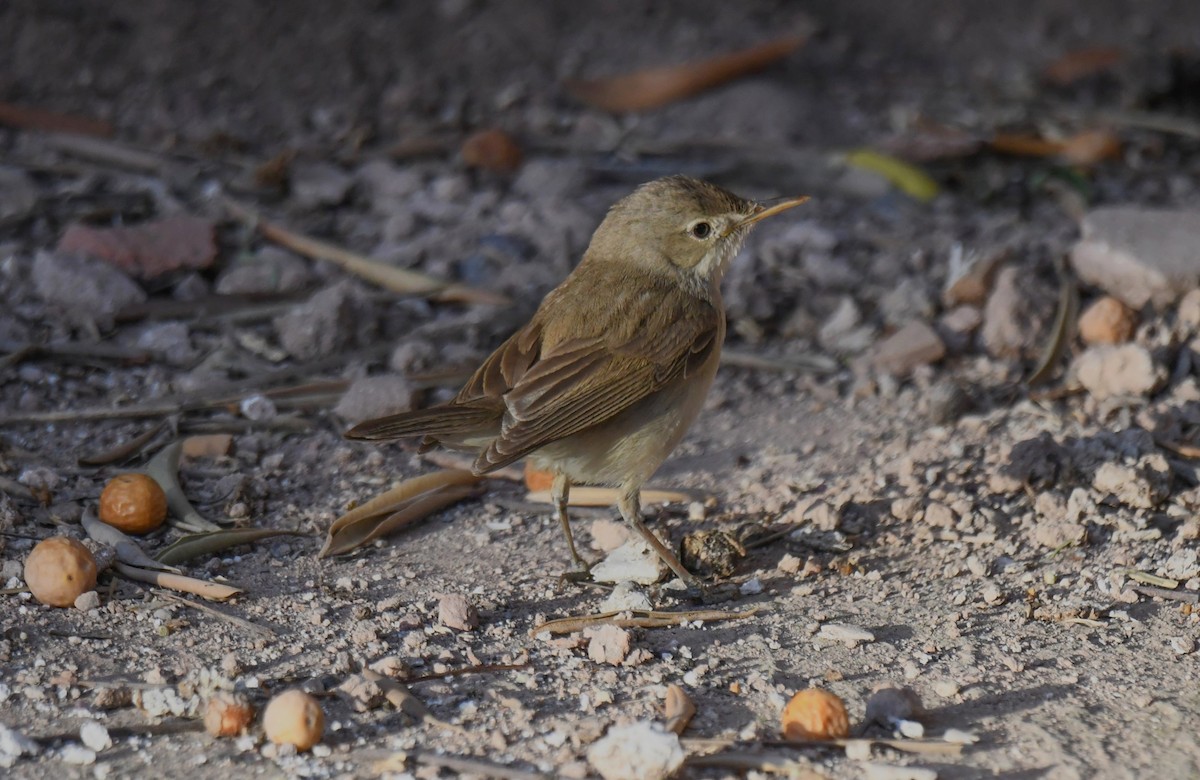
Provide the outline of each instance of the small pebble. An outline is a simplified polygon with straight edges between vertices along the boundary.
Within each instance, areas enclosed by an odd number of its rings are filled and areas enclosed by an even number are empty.
[[[89,748],[76,744],[67,744],[60,751],[59,756],[62,761],[67,764],[83,766],[94,764],[97,756],[95,751]]]
[[[822,625],[817,633],[818,638],[843,643],[850,647],[854,647],[861,643],[870,643],[876,640],[875,634],[868,630],[860,627],[844,624],[828,623]]]
[[[479,616],[474,606],[469,603],[465,596],[458,594],[447,594],[440,599],[438,608],[439,622],[443,625],[459,631],[470,631],[479,626]]]
[[[95,721],[90,720],[83,723],[80,729],[80,736],[81,740],[86,747],[98,753],[112,746],[113,742],[106,727]]]
[[[752,578],[741,585],[739,589],[741,594],[747,596],[761,594],[764,588],[759,578]]]

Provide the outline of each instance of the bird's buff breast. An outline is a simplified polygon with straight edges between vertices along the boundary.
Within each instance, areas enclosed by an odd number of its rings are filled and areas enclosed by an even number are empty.
[[[679,380],[604,424],[543,447],[530,457],[540,468],[565,473],[573,482],[597,485],[619,485],[642,484],[653,474],[680,441],[702,408],[719,362],[719,349],[697,371]]]

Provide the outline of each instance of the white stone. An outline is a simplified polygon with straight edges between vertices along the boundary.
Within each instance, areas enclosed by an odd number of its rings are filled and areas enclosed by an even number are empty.
[[[665,566],[655,551],[643,539],[632,539],[613,551],[603,560],[591,568],[591,575],[596,582],[607,583],[633,582],[639,584],[653,584],[659,581],[665,573]]]
[[[587,753],[588,764],[606,780],[665,780],[681,767],[685,757],[678,736],[665,730],[658,724],[647,721],[639,721],[629,725],[610,728],[607,734],[591,746]]]

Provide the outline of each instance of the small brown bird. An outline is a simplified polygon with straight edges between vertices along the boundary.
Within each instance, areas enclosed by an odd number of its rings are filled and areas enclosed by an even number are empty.
[[[679,442],[700,410],[716,372],[726,328],[720,281],[753,224],[806,201],[800,197],[766,208],[711,184],[679,175],[649,182],[615,204],[595,232],[579,266],[540,305],[533,318],[492,353],[450,403],[361,423],[345,434],[353,439],[383,440],[423,435],[422,449],[438,444],[475,453],[474,472],[481,475],[525,458],[556,475],[551,493],[575,565],[586,572],[588,565],[576,550],[566,513],[571,483],[618,486],[620,514],[690,588],[699,587],[696,579],[642,522],[639,501],[641,488]]]

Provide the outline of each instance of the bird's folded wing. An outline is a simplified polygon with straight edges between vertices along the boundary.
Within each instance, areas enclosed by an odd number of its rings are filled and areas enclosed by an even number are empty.
[[[496,353],[480,371],[459,398],[465,401],[473,384],[479,391],[489,384],[495,385],[512,382],[503,397],[506,408],[499,437],[477,457],[476,468],[480,472],[502,467],[554,441],[562,439],[609,420],[695,370],[719,347],[719,313],[710,309],[676,319],[670,328],[656,332],[651,328],[621,341],[601,336],[566,340],[543,350],[541,344],[527,336],[523,345],[518,334]]]

